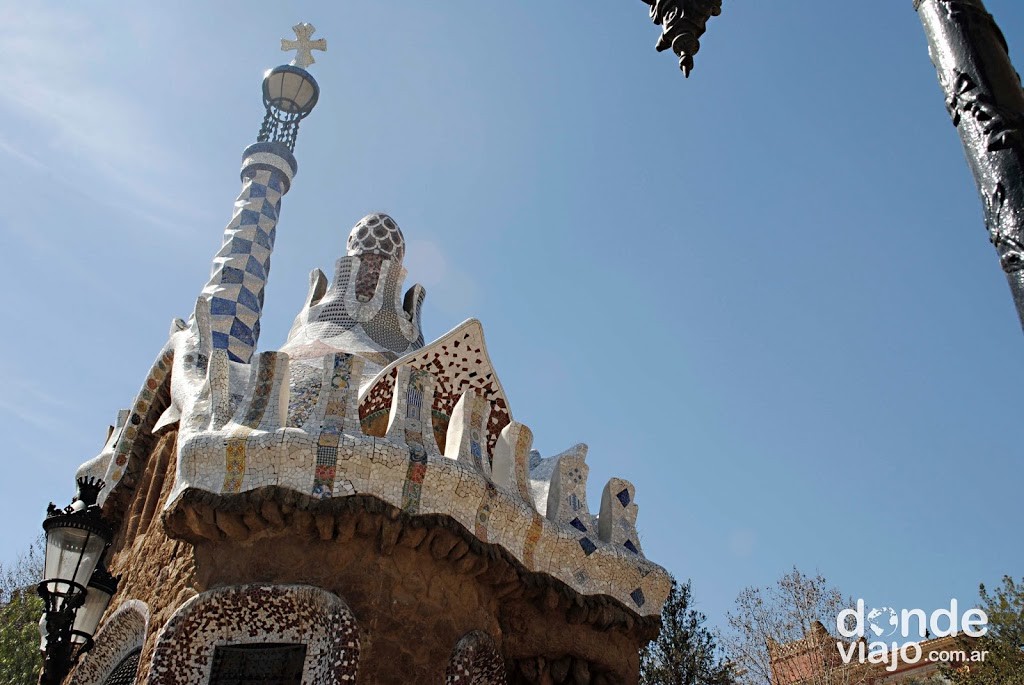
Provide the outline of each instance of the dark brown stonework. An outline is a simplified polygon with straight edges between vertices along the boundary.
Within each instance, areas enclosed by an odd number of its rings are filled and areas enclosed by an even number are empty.
[[[180,605],[195,595],[193,548],[191,544],[168,537],[158,515],[143,521],[144,511],[158,512],[165,502],[173,485],[176,462],[176,432],[172,431],[157,440],[149,457],[139,462],[146,466],[139,478],[140,487],[135,488],[136,498],[130,502],[112,547],[110,569],[112,573],[122,575],[119,587],[107,612],[108,617],[124,602],[134,599],[144,602],[150,609],[149,627],[141,655],[138,682],[144,682],[152,656],[156,634]],[[161,482],[158,490],[145,485]],[[158,474],[159,464],[164,464],[163,472]]]
[[[382,254],[370,254],[361,255],[360,260],[360,266],[356,278],[355,290],[357,299],[361,302],[367,302],[371,300],[377,288],[381,268],[385,258]]]
[[[528,572],[500,547],[483,543],[447,516],[410,516],[368,495],[316,500],[290,490],[269,488],[227,496],[187,490],[166,513],[163,508],[174,482],[176,433],[171,432],[158,439],[139,476],[134,500],[125,502],[110,569],[123,577],[109,612],[131,598],[147,603],[151,614],[137,681],[146,683],[158,633],[187,600],[210,589],[249,584],[314,586],[335,594],[348,605],[358,625],[360,648],[358,683],[443,683],[455,645],[473,630],[488,634],[503,662],[509,683],[636,683],[639,648],[657,633],[658,618],[641,618],[609,597],[584,597],[547,575]]]

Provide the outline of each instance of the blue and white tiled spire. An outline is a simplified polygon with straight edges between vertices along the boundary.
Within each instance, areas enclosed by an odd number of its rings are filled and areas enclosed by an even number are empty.
[[[248,364],[255,349],[259,335],[260,319],[282,197],[288,190],[297,167],[294,157],[283,143],[263,142],[249,146],[244,153],[241,174],[243,185],[235,205],[234,215],[225,230],[223,244],[213,261],[211,276],[202,293],[210,302],[213,347],[227,350],[230,359]]]
[[[257,142],[244,150],[241,173],[242,190],[235,203],[234,215],[225,230],[223,244],[213,260],[211,277],[201,293],[210,303],[213,348],[227,350],[230,360],[247,364],[254,353],[259,336],[260,320],[282,198],[288,191],[298,167],[293,152],[300,121],[311,112],[318,98],[319,89],[314,78],[304,69],[314,62],[310,49],[326,50],[324,39],[310,40],[315,27],[305,23],[294,26],[297,41],[282,40],[282,50],[297,50],[297,55],[290,65],[283,65],[267,72],[263,82],[263,98],[266,114]]]

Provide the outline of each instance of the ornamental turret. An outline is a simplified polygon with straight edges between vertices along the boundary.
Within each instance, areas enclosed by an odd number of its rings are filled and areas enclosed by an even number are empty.
[[[297,163],[293,153],[300,121],[311,112],[319,97],[319,85],[305,68],[314,62],[311,49],[326,50],[325,39],[309,40],[315,29],[311,24],[301,23],[293,27],[297,41],[282,39],[282,50],[297,50],[296,58],[288,65],[282,65],[266,72],[262,85],[265,116],[257,140],[243,151],[241,173],[242,189],[234,205],[234,213],[224,232],[222,247],[214,257],[210,279],[201,294],[210,303],[213,349],[225,349],[233,362],[248,362],[256,347],[260,330],[260,321],[282,199],[289,189],[297,170]]]
[[[373,213],[360,220],[351,231],[346,244],[346,254],[337,260],[333,282],[328,287],[326,276],[318,269],[310,275],[310,289],[303,307],[296,318],[282,351],[295,358],[306,358],[341,351],[357,354],[369,362],[371,369],[375,370],[424,345],[419,316],[426,292],[422,285],[414,284],[402,297],[401,290],[407,272],[402,263],[405,253],[405,239],[397,223],[387,214]]]

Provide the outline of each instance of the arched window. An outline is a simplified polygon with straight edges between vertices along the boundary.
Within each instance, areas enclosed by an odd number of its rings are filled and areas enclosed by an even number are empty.
[[[115,667],[104,682],[104,685],[134,685],[138,669],[141,651],[141,648],[136,648],[127,654]]]
[[[148,685],[344,685],[355,682],[359,658],[359,635],[355,617],[340,597],[314,586],[246,584],[214,588],[184,602],[161,629],[149,669]]]
[[[245,644],[219,645],[215,648],[209,685],[237,685],[255,683],[262,685],[301,685],[306,652],[306,644],[272,643],[251,643]]]

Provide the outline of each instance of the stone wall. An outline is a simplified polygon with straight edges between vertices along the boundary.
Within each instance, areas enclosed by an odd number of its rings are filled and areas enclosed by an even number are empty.
[[[155,644],[156,633],[169,620],[176,609],[198,593],[194,577],[195,567],[192,544],[170,538],[166,533],[159,514],[174,483],[176,444],[176,431],[170,431],[156,440],[151,452],[141,460],[139,474],[132,489],[134,496],[127,500],[127,508],[122,512],[106,512],[108,516],[121,521],[110,551],[109,571],[122,578],[101,627],[102,632],[107,621],[121,606],[131,602],[142,602],[149,609],[149,620],[140,660],[140,682],[144,682]],[[89,653],[77,670],[82,670],[95,656]]]

